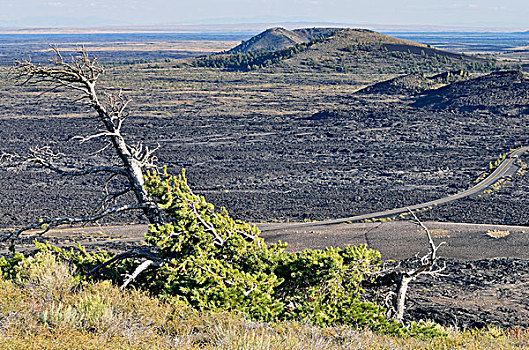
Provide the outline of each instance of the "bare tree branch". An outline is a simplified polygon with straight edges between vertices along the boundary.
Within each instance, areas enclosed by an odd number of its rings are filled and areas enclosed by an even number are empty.
[[[99,78],[105,71],[96,59],[91,59],[83,46],[79,47],[68,63],[63,57],[58,47],[52,45],[51,48],[55,55],[50,65],[45,66],[33,64],[30,60],[18,61],[12,71],[22,85],[30,84],[47,86],[47,92],[57,89],[66,89],[78,92],[80,96],[78,100],[85,100],[90,108],[97,113],[93,118],[98,120],[102,127],[96,134],[84,137],[79,136],[75,137],[82,142],[106,137],[120,162],[120,166],[111,166],[103,164],[85,170],[63,168],[54,163],[54,157],[50,154],[44,155],[34,152],[33,157],[27,158],[26,161],[58,173],[62,175],[79,176],[103,172],[122,175],[128,180],[127,192],[133,192],[136,202],[142,210],[151,224],[158,224],[162,222],[163,218],[158,208],[151,200],[144,186],[143,172],[145,168],[154,166],[156,159],[153,155],[156,149],[152,150],[140,147],[135,148],[129,145],[121,133],[121,129],[124,121],[128,116],[127,108],[131,100],[125,96],[121,89],[118,94],[104,93],[104,98],[100,99],[96,86]],[[104,199],[116,198],[122,192],[116,192]],[[108,148],[107,144],[95,154],[98,154]]]
[[[111,259],[97,266],[91,270],[86,274],[91,275],[96,273],[100,270],[117,262],[125,259],[141,257],[152,260],[156,261],[161,259],[157,256],[157,252],[152,250],[152,247],[140,246],[141,247],[136,247],[131,250],[122,253],[115,256]]]
[[[20,166],[24,167],[33,166],[40,167],[54,172],[62,176],[83,176],[98,173],[110,173],[116,175],[120,175],[127,176],[126,171],[122,168],[115,166],[96,166],[84,169],[66,168],[55,164],[55,159],[65,158],[66,156],[60,153],[53,153],[49,147],[32,147],[29,151],[30,155],[9,154],[5,153],[0,155],[0,166],[8,166],[8,165],[17,167]]]
[[[150,260],[145,260],[135,269],[133,273],[129,275],[129,274],[125,275],[125,279],[123,283],[120,287],[119,290],[124,290],[130,282],[134,281],[137,276],[142,272],[144,271],[152,265],[156,267],[162,266],[163,262]]]
[[[100,208],[99,210],[103,210],[107,208],[107,205],[115,204],[118,199],[122,196],[132,191],[130,184],[126,185],[126,187],[120,190],[112,191],[108,188],[111,186],[112,181],[116,178],[117,174],[111,174],[105,182],[103,189],[105,195],[104,196],[101,201]]]
[[[99,166],[91,168],[85,169],[74,169],[76,170],[67,169],[56,166],[52,163],[46,161],[42,159],[33,158],[26,161],[33,162],[42,166],[63,176],[81,176],[93,174],[98,173],[111,173],[113,174],[127,176],[126,172],[122,169],[116,167],[104,166]]]
[[[189,201],[190,204],[194,215],[200,222],[210,233],[213,237],[214,239],[214,243],[220,246],[223,246],[225,242],[222,238],[217,232],[212,224],[205,221],[200,214],[199,214],[194,202],[193,201]]]
[[[140,204],[124,205],[106,209],[94,215],[81,217],[60,217],[43,219],[19,229],[11,231],[3,232],[1,234],[2,240],[13,239],[18,238],[21,233],[31,230],[37,229],[41,230],[36,234],[41,235],[58,226],[67,224],[71,225],[80,223],[93,222],[109,215],[125,211],[143,209],[149,206],[148,202]]]
[[[133,281],[137,278],[137,276],[151,266],[159,267],[169,262],[168,260],[159,258],[157,252],[151,247],[141,246],[117,255],[105,262],[88,271],[87,275],[92,275],[105,268],[115,263],[126,259],[143,258],[147,259],[143,261],[136,268],[132,274],[126,274],[124,282],[120,287],[120,291],[124,289]]]
[[[442,242],[437,245],[434,242],[430,231],[427,227],[416,215],[410,208],[407,208],[413,217],[412,223],[420,227],[424,230],[426,234],[429,247],[429,252],[425,255],[419,259],[419,261],[423,267],[427,270],[435,273],[437,271],[433,269],[435,266],[438,258],[437,256],[437,252],[442,245],[446,244],[446,242]]]
[[[416,267],[402,270],[399,265],[389,270],[380,271],[375,277],[374,281],[367,281],[364,285],[377,287],[384,286],[395,286],[395,291],[390,291],[386,297],[386,304],[390,312],[390,316],[401,323],[404,315],[406,296],[409,284],[412,281],[422,274],[433,275],[438,275],[446,268],[446,264],[442,267],[435,268],[438,260],[437,253],[438,250],[445,242],[435,245],[429,230],[409,207],[408,212],[412,215],[413,219],[412,223],[422,228],[425,232],[427,236],[429,251],[426,255],[417,258],[410,263]]]
[[[102,131],[100,133],[84,137],[82,136],[75,136],[71,139],[75,139],[79,140],[80,143],[84,143],[93,139],[102,137],[106,137],[119,136],[119,133],[113,132]]]

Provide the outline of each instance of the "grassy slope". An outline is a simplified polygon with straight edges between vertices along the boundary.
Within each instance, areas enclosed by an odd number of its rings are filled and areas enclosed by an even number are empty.
[[[431,341],[397,338],[344,327],[319,328],[296,323],[255,323],[233,313],[202,313],[166,303],[134,290],[122,293],[115,287],[105,282],[94,284],[88,283],[78,286],[72,279],[68,267],[56,262],[53,257],[48,257],[43,265],[19,271],[21,276],[16,282],[0,279],[0,316],[2,327],[0,334],[0,348],[19,349],[141,349],[150,348],[167,349],[171,348],[186,349],[354,349],[393,349],[397,348],[418,349],[513,349],[529,346],[529,331],[516,329],[505,331],[493,328],[483,330],[459,332],[448,330],[450,336]]]
[[[310,28],[296,29],[291,31],[276,26],[275,28],[271,28],[253,37],[228,51],[229,54],[238,53],[246,53],[250,51],[267,50],[280,50],[297,44],[309,42],[312,38],[320,36],[325,36],[335,29],[331,28]]]
[[[464,70],[481,72],[488,71],[494,67],[494,61],[488,61],[478,57],[456,54],[417,43],[362,29],[346,29],[338,30],[324,39],[320,38],[314,42],[293,46],[299,40],[293,40],[292,36],[297,37],[296,33],[292,32],[289,38],[287,31],[273,28],[258,35],[229,51],[227,53],[244,52],[250,50],[265,49],[265,51],[254,51],[249,54],[227,54],[202,57],[196,60],[190,60],[191,64],[203,67],[214,67],[230,70],[238,70],[242,71],[262,69],[273,72],[324,72],[328,73],[335,72],[352,73],[364,75],[383,74],[398,74],[423,73],[431,74],[445,71]],[[266,51],[271,48],[279,49],[274,51]]]
[[[304,42],[308,42],[308,39],[292,31],[287,30],[283,28],[270,28],[246,41],[228,51],[228,53],[246,53],[250,51],[267,50],[278,50]]]

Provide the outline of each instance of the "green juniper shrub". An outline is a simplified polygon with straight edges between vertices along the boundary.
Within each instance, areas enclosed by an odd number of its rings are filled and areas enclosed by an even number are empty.
[[[145,176],[145,185],[149,193],[163,211],[168,223],[160,226],[150,226],[144,242],[156,250],[159,258],[164,259],[167,263],[143,271],[133,283],[137,287],[168,301],[204,311],[240,311],[254,319],[263,321],[292,320],[321,326],[343,324],[389,334],[429,338],[443,334],[436,326],[419,323],[402,324],[384,317],[387,310],[373,303],[360,301],[362,281],[371,278],[380,265],[380,253],[363,245],[319,250],[306,250],[295,253],[285,251],[286,243],[266,244],[260,236],[257,226],[232,219],[224,208],[217,210],[201,196],[194,194],[189,187],[184,172],[178,176],[169,175],[165,168],[163,174],[153,173]],[[36,244],[41,251],[52,251],[59,259],[72,263],[80,275],[84,275],[93,268],[113,257],[112,253],[103,251],[87,252],[82,246],[68,251],[46,244]],[[125,259],[100,270],[98,275],[84,278],[96,278],[121,283],[122,275],[133,272],[139,263],[134,259]],[[19,254],[10,259],[0,259],[0,267],[4,276],[10,278],[25,258]]]
[[[151,226],[146,236],[146,242],[159,248],[161,257],[169,259],[170,263],[165,265],[147,279],[148,289],[163,297],[177,298],[185,303],[204,310],[241,310],[257,319],[270,320],[277,318],[283,307],[281,301],[274,298],[274,288],[284,282],[273,273],[277,262],[283,258],[285,245],[280,243],[267,245],[258,236],[259,232],[256,226],[233,220],[224,209],[216,212],[212,204],[206,202],[203,197],[193,194],[188,185],[184,173],[178,176],[171,176],[165,172],[161,177],[156,174],[146,176],[146,186],[150,195],[158,200],[158,205],[164,209],[171,223],[158,227]]]
[[[300,321],[318,325],[347,324],[370,329],[385,333],[406,335],[415,330],[435,333],[435,327],[414,324],[406,327],[385,317],[386,310],[375,304],[358,300],[362,293],[361,282],[371,277],[380,265],[380,253],[363,245],[319,250],[306,250],[295,253],[285,252],[286,244],[279,243],[267,245],[259,236],[259,231],[256,226],[232,219],[224,208],[217,210],[201,196],[195,195],[188,186],[184,171],[180,176],[169,175],[165,168],[162,174],[147,174],[146,187],[152,197],[157,199],[158,206],[164,210],[171,223],[158,227],[151,226],[146,236],[147,243],[159,247],[161,257],[170,258],[170,263],[157,270],[145,282],[148,289],[163,297],[176,298],[185,304],[204,310],[241,310],[255,319],[268,321],[278,319]]]

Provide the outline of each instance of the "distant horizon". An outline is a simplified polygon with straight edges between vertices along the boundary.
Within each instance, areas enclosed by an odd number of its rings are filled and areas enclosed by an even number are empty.
[[[347,26],[362,27],[375,26],[409,28],[423,27],[434,28],[451,28],[457,30],[464,28],[480,31],[516,31],[522,28],[528,30],[529,7],[526,0],[503,0],[500,4],[495,0],[442,0],[426,2],[422,0],[379,0],[375,2],[368,2],[357,0],[227,0],[223,1],[207,0],[195,0],[191,2],[160,0],[45,0],[1,0],[0,27],[17,29],[56,28],[130,27],[177,25],[221,25],[304,23],[333,23]]]
[[[82,25],[78,26],[74,25],[40,26],[9,26],[0,24],[0,34],[47,34],[60,33],[77,34],[104,33],[150,33],[169,33],[181,31],[186,32],[199,30],[206,31],[215,31],[234,30],[252,32],[265,30],[272,27],[284,27],[288,29],[292,29],[306,27],[322,27],[322,26],[350,28],[361,28],[379,31],[406,32],[490,32],[506,33],[529,32],[529,26],[497,27],[484,26],[480,27],[472,26],[442,25],[424,25],[416,24],[412,25],[400,24],[349,23],[302,21],[288,21],[284,22],[272,22],[224,23],[213,23],[209,24],[201,23],[177,23],[155,24],[98,25]]]

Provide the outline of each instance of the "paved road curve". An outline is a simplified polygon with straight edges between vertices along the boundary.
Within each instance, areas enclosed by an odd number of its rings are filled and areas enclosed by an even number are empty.
[[[439,199],[423,203],[382,211],[338,219],[319,221],[289,225],[289,228],[302,228],[322,226],[332,225],[350,222],[356,222],[364,220],[377,218],[390,217],[408,212],[408,208],[412,210],[416,210],[431,207],[480,193],[490,187],[500,179],[512,173],[516,166],[514,162],[523,153],[529,151],[529,146],[519,148],[509,153],[504,161],[486,178],[471,188],[456,194]],[[276,231],[284,229],[282,225],[270,225],[260,231],[267,232]]]
[[[293,250],[305,248],[321,249],[330,246],[342,246],[348,244],[367,244],[372,248],[380,251],[385,259],[401,259],[409,257],[409,253],[424,248],[424,236],[419,234],[415,226],[410,227],[404,222],[394,222],[384,225],[359,223],[351,225],[338,225],[349,222],[397,215],[406,212],[408,207],[403,207],[390,210],[333,220],[305,223],[258,224],[264,239],[269,243],[280,241],[288,242]],[[506,227],[483,225],[436,223],[427,223],[446,244],[443,249],[443,256],[458,259],[474,259],[504,256],[528,258],[527,243],[528,238],[525,227]],[[114,246],[122,249],[124,244],[132,244],[143,240],[143,235],[147,229],[147,225],[124,225],[122,226],[67,228],[51,230],[46,236],[60,239],[55,245],[65,247],[74,245],[73,241],[60,242],[61,238],[70,238],[77,235],[80,239],[75,241],[85,246],[103,246],[107,248]],[[518,156],[529,150],[528,146],[512,152],[498,167],[495,171],[482,181],[466,191],[433,201],[410,206],[409,209],[421,209],[448,202],[479,193],[488,188],[501,178],[514,173],[516,167],[513,163]],[[492,239],[483,233],[494,228],[510,233],[506,238],[499,240]],[[8,254],[7,246],[0,244],[0,255]],[[19,250],[34,249],[33,243],[29,242],[24,247],[20,246]],[[318,226],[329,228],[315,231],[311,229]]]

